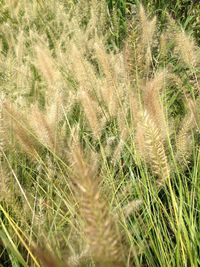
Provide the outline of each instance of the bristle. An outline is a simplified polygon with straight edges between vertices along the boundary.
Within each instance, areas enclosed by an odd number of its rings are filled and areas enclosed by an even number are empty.
[[[22,113],[18,112],[10,103],[6,102],[3,106],[5,111],[5,118],[6,116],[10,119],[7,121],[11,121],[13,123],[9,126],[14,132],[14,134],[18,141],[21,146],[28,155],[31,156],[31,159],[36,160],[38,156],[37,152],[38,146],[37,142],[34,139],[32,135],[31,137],[30,130],[30,126],[28,122],[24,117]],[[20,117],[21,121],[17,121]]]
[[[134,130],[135,130],[138,123],[140,119],[140,107],[139,102],[134,93],[133,95],[133,92],[130,92],[128,97],[129,101],[130,111],[131,121],[131,125]]]
[[[136,54],[135,56],[136,50],[136,44],[137,36],[134,27],[133,23],[129,23],[127,37],[124,46],[123,56],[124,58],[124,62],[126,73],[126,82],[128,83],[132,83],[136,81],[136,68],[135,60]]]
[[[151,20],[148,19],[146,14],[142,5],[140,5],[139,13],[141,26],[142,34],[141,32],[140,48],[144,58],[143,59],[145,65],[144,66],[147,72],[152,61],[151,48],[156,27],[156,17],[155,17]]]
[[[88,93],[83,91],[84,92],[81,92],[79,96],[80,96],[80,100],[82,105],[87,119],[92,130],[93,134],[96,139],[98,139],[100,138],[101,130],[101,125],[98,117],[97,110],[95,103],[89,95]]]
[[[185,118],[183,119],[182,126],[178,133],[176,140],[176,158],[179,164],[182,164],[179,166],[186,166],[189,162],[189,158],[191,151],[192,146],[191,143],[192,140],[191,131],[194,126],[194,118],[192,114],[187,114]]]
[[[88,257],[90,256],[89,252],[89,248],[87,248],[80,253],[80,254],[73,256],[71,256],[68,260],[68,264],[71,266],[79,266],[86,261],[87,261]]]
[[[187,65],[193,67],[195,67],[198,61],[197,49],[193,38],[185,33],[186,32],[182,31],[176,34],[176,38],[175,39],[177,47],[176,47],[183,62]]]
[[[51,127],[55,129],[56,129],[60,121],[62,120],[64,111],[62,95],[62,93],[58,91],[56,93],[55,91],[54,97],[47,107],[46,106],[47,112],[46,110],[47,115],[47,119],[50,126]]]
[[[81,88],[85,91],[90,92],[94,92],[96,89],[97,82],[97,78],[95,74],[94,68],[92,66],[87,60],[85,56],[85,49],[84,51],[83,47],[79,47],[73,43],[72,43],[70,47],[70,53],[73,60],[69,60],[69,66],[72,72],[73,72],[73,76],[74,76],[78,83],[80,88]]]
[[[39,110],[37,106],[33,107],[32,106],[31,115],[30,113],[31,126],[36,134],[38,138],[41,143],[49,148],[54,152],[58,149],[57,148],[55,141],[55,134],[53,131],[53,130],[48,123],[48,122],[44,114]]]
[[[80,147],[77,143],[73,146],[73,150],[71,151],[73,168],[75,177],[74,178],[74,182],[78,185],[79,191],[75,192],[79,202],[81,215],[85,223],[85,227],[84,231],[90,248],[90,253],[93,258],[97,263],[116,262],[121,262],[123,255],[121,248],[121,242],[119,237],[119,233],[113,220],[109,212],[108,207],[106,202],[101,198],[97,182],[94,177],[91,176],[90,165],[86,162],[84,158],[83,153]],[[78,170],[77,167],[81,167]]]
[[[128,204],[123,207],[123,212],[126,218],[130,216],[133,212],[134,213],[139,210],[143,202],[143,200],[141,199],[136,199],[138,200],[133,200],[129,202],[128,203]]]
[[[106,104],[108,108],[108,110],[111,116],[115,116],[117,107],[119,103],[118,99],[117,90],[117,83],[116,79],[115,74],[113,71],[113,67],[110,62],[109,59],[109,57],[105,50],[102,43],[98,44],[96,42],[95,47],[95,51],[98,59],[100,63],[104,73],[105,77],[103,85],[104,85],[101,89],[102,97]]]
[[[161,105],[160,94],[161,89],[165,87],[166,72],[162,71],[155,75],[154,79],[149,81],[146,85],[144,89],[144,107],[147,111],[151,119],[155,124],[157,128],[160,132],[163,139],[165,139],[167,135],[167,124],[165,118],[163,107],[163,103]]]
[[[141,132],[143,140],[142,152],[144,152],[145,153],[140,155],[145,159],[146,163],[148,164],[152,171],[158,178],[157,182],[159,186],[162,186],[167,179],[169,178],[170,174],[170,169],[163,142],[158,129],[155,124],[150,118],[149,114],[145,110],[144,116],[144,120],[142,125],[139,129]],[[143,128],[143,133],[142,131]]]
[[[0,202],[3,203],[5,201],[9,206],[9,204],[13,204],[12,202],[13,196],[14,198],[11,185],[11,180],[10,182],[9,176],[6,169],[5,168],[1,163],[0,165]]]
[[[119,142],[116,147],[113,153],[113,155],[112,162],[114,163],[118,161],[123,148],[126,140],[128,138],[129,132],[128,126],[126,120],[126,114],[124,114],[125,110],[125,106],[123,109],[124,109],[123,111],[119,111],[118,114],[117,119],[119,130]]]
[[[41,46],[37,45],[35,49],[36,51],[37,60],[36,64],[41,71],[45,78],[49,84],[51,86],[55,84],[59,78],[59,73],[55,67],[55,64],[53,59],[51,56],[49,51],[45,48]]]
[[[161,34],[160,39],[160,47],[159,54],[162,59],[166,59],[167,55],[167,47],[168,37],[166,32],[165,32]]]

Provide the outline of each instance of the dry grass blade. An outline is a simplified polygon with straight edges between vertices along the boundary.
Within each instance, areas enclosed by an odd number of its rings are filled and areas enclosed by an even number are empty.
[[[4,149],[5,146],[4,135],[5,132],[3,124],[3,101],[4,100],[0,99],[0,158],[1,160],[2,153]]]

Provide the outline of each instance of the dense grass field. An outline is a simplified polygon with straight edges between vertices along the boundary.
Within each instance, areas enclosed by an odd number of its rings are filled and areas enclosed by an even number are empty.
[[[96,267],[196,267],[200,266],[200,85],[200,1],[167,1],[83,0],[47,0],[0,0],[0,267],[65,267],[69,266]]]

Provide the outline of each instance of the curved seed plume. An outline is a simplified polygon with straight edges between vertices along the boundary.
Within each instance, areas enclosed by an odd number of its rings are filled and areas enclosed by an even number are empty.
[[[163,139],[166,139],[167,133],[167,124],[165,118],[164,109],[162,103],[161,105],[160,96],[160,91],[165,85],[166,73],[167,72],[164,71],[157,73],[153,79],[147,82],[145,87],[144,90],[144,107],[147,111],[151,119],[154,123],[159,131]]]
[[[48,123],[48,122],[44,114],[35,106],[33,106],[31,112],[32,110],[31,114],[30,119],[31,117],[31,125],[35,132],[40,142],[51,149],[55,152],[57,148],[56,146],[55,137],[54,139],[55,134],[54,134],[53,130]]]
[[[14,135],[23,149],[31,158],[31,159],[35,161],[38,157],[38,152],[37,154],[38,148],[38,144],[31,134],[31,128],[29,122],[25,116],[14,107],[15,106],[8,102],[4,102],[3,106],[5,113],[5,115],[11,123],[8,126],[9,129],[13,131]]]
[[[190,67],[195,67],[199,62],[200,58],[197,52],[197,46],[196,46],[193,38],[185,33],[185,31],[180,31],[182,32],[178,32],[175,37],[176,45],[176,49],[179,53],[180,56],[184,63],[188,65]]]
[[[192,140],[191,131],[194,126],[194,118],[192,114],[188,114],[183,120],[181,129],[179,131],[176,140],[176,158],[179,163],[185,166],[186,165],[189,163],[189,157],[191,153],[191,149],[192,147],[191,142]]]
[[[140,154],[145,160],[145,161],[150,167],[153,173],[158,176],[158,178],[157,182],[159,186],[162,186],[166,180],[170,177],[170,169],[163,142],[162,138],[158,129],[155,124],[151,119],[146,110],[143,115],[143,120],[142,124],[138,126],[139,135],[138,135],[141,139],[139,140],[138,138],[137,142]]]
[[[93,134],[96,139],[99,139],[101,134],[101,127],[100,122],[97,116],[97,108],[95,104],[96,104],[91,98],[87,92],[81,92],[79,96],[80,98],[81,103],[83,107],[86,117],[92,130]]]
[[[99,188],[97,181],[93,175],[91,171],[91,167],[85,160],[80,144],[76,142],[72,145],[73,149],[71,151],[71,160],[74,174],[74,178],[73,180],[78,187],[74,189],[79,203],[81,216],[84,221],[84,231],[89,247],[89,251],[93,259],[94,259],[98,266],[106,266],[107,263],[113,264],[117,264],[121,263],[120,267],[123,266],[123,258],[124,260],[123,251],[121,245],[120,235],[117,228],[116,224],[109,211],[107,202],[101,198]]]

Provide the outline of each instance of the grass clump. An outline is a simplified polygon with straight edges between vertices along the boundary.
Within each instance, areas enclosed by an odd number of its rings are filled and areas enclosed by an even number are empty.
[[[148,15],[143,6],[139,4],[131,18],[127,18],[123,42],[120,38],[119,32],[120,18],[118,12],[114,14],[115,5],[97,0],[73,2],[52,1],[15,1],[1,2],[1,34],[0,63],[1,67],[0,132],[0,260],[1,266],[42,266],[46,267],[71,266],[199,266],[200,260],[198,254],[200,243],[198,235],[199,221],[199,164],[200,160],[199,147],[199,98],[199,75],[200,53],[194,37],[177,25],[176,21],[168,14],[165,28],[159,27],[159,18]]]

